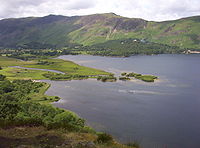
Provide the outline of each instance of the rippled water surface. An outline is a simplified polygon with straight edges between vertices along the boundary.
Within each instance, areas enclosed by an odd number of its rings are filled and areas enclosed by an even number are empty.
[[[79,55],[75,56],[68,55],[66,56],[60,56],[59,58],[73,61],[81,65],[102,69],[112,72],[118,75],[122,72],[135,72],[145,74],[152,74],[157,76],[161,79],[154,83],[146,83],[139,80],[131,81],[119,81],[115,83],[109,82],[105,83],[94,80],[68,81],[46,81],[52,84],[51,88],[47,92],[48,95],[56,95],[62,97],[63,99],[53,105],[74,111],[82,117],[86,119],[88,124],[97,130],[109,132],[118,139],[124,142],[137,141],[141,144],[143,148],[200,148],[200,62],[200,55],[165,55],[143,56],[135,56],[127,58],[117,58]]]

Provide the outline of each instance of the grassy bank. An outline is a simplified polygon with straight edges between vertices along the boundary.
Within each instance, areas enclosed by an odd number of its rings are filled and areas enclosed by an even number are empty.
[[[50,84],[42,82],[39,82],[43,85],[36,91],[32,91],[29,95],[28,93],[28,97],[32,98],[33,101],[36,102],[43,104],[48,104],[54,102],[56,102],[60,100],[60,98],[56,96],[51,96],[45,95],[45,93],[48,89],[50,86]]]
[[[44,59],[29,61],[22,61],[17,59],[5,57],[0,56],[0,62],[1,60],[0,66],[2,69],[0,70],[0,74],[6,75],[9,80],[22,79],[31,79],[38,80],[43,79],[60,80],[85,79],[91,77],[95,77],[101,75],[107,75],[111,74],[105,71],[87,67],[78,65],[73,62],[59,59]],[[66,73],[64,74],[59,74],[52,72],[43,71],[39,70],[25,69],[10,67],[8,66],[18,66],[30,68],[47,69],[60,71]]]

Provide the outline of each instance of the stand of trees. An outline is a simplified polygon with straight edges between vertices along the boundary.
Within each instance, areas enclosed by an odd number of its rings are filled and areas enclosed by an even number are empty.
[[[29,95],[30,94],[34,92],[38,92],[39,90],[44,84],[39,82],[33,82],[30,80],[15,80],[11,82],[5,79],[5,76],[1,75],[0,76],[0,127],[14,126],[21,125],[34,125],[34,126],[38,125],[42,125],[48,128],[64,128],[70,130],[79,130],[84,129],[85,125],[84,124],[84,120],[73,113],[72,112],[57,108],[47,104],[48,105],[41,104],[37,102],[30,97],[28,97]]]
[[[6,55],[10,57],[17,58],[23,60],[29,60],[37,58],[42,58],[55,56],[72,54],[70,55],[83,54],[81,53],[87,54],[105,56],[123,56],[125,57],[138,54],[144,54],[148,55],[153,54],[163,54],[168,53],[166,54],[177,53],[181,53],[188,50],[188,49],[175,46],[171,46],[164,44],[149,42],[145,40],[137,39],[129,38],[131,39],[127,39],[111,40],[106,42],[93,45],[89,46],[84,46],[80,44],[72,44],[66,45],[66,47],[60,49],[51,47],[45,48],[38,46],[34,46],[34,48],[24,48],[22,47],[18,49],[2,49],[0,50],[0,54],[2,54]],[[197,50],[199,49],[195,49],[193,50]],[[192,50],[194,49],[189,49]]]

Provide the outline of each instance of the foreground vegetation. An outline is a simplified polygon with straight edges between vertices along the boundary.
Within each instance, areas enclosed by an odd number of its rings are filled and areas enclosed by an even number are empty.
[[[56,148],[54,147],[61,148],[139,148],[137,143],[132,146],[128,146],[131,144],[124,145],[117,143],[114,139],[104,138],[102,139],[107,139],[107,141],[103,140],[105,142],[100,142],[102,138],[101,134],[97,134],[85,132],[70,132],[66,130],[62,129],[46,129],[45,127],[41,126],[20,126],[11,128],[7,129],[4,129],[0,128],[0,147],[4,148],[11,147],[16,147],[37,148]]]
[[[50,85],[42,82],[34,82],[30,80],[15,80],[11,81],[7,80],[5,76],[0,75],[0,147],[16,147],[20,146],[31,147],[59,147],[90,148],[100,147],[116,148],[129,147],[118,144],[110,135],[103,133],[97,133],[92,129],[86,126],[84,120],[74,113],[63,109],[53,107],[49,103],[60,100],[60,98],[52,96],[47,96],[44,94]]]

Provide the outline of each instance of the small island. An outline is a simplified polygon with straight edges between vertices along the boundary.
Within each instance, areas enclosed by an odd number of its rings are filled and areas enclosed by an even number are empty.
[[[132,72],[130,73],[124,73],[126,72],[122,73],[121,74],[122,77],[119,77],[119,80],[124,80],[122,81],[131,80],[131,78],[133,78],[141,80],[145,82],[153,82],[157,79],[159,78],[157,76],[149,75],[144,75]]]
[[[107,82],[116,82],[117,80],[117,78],[112,75],[108,75],[110,76],[98,76],[97,79],[98,81]]]
[[[129,77],[123,76],[118,78],[120,79],[118,80],[126,81],[127,80],[131,80]]]

